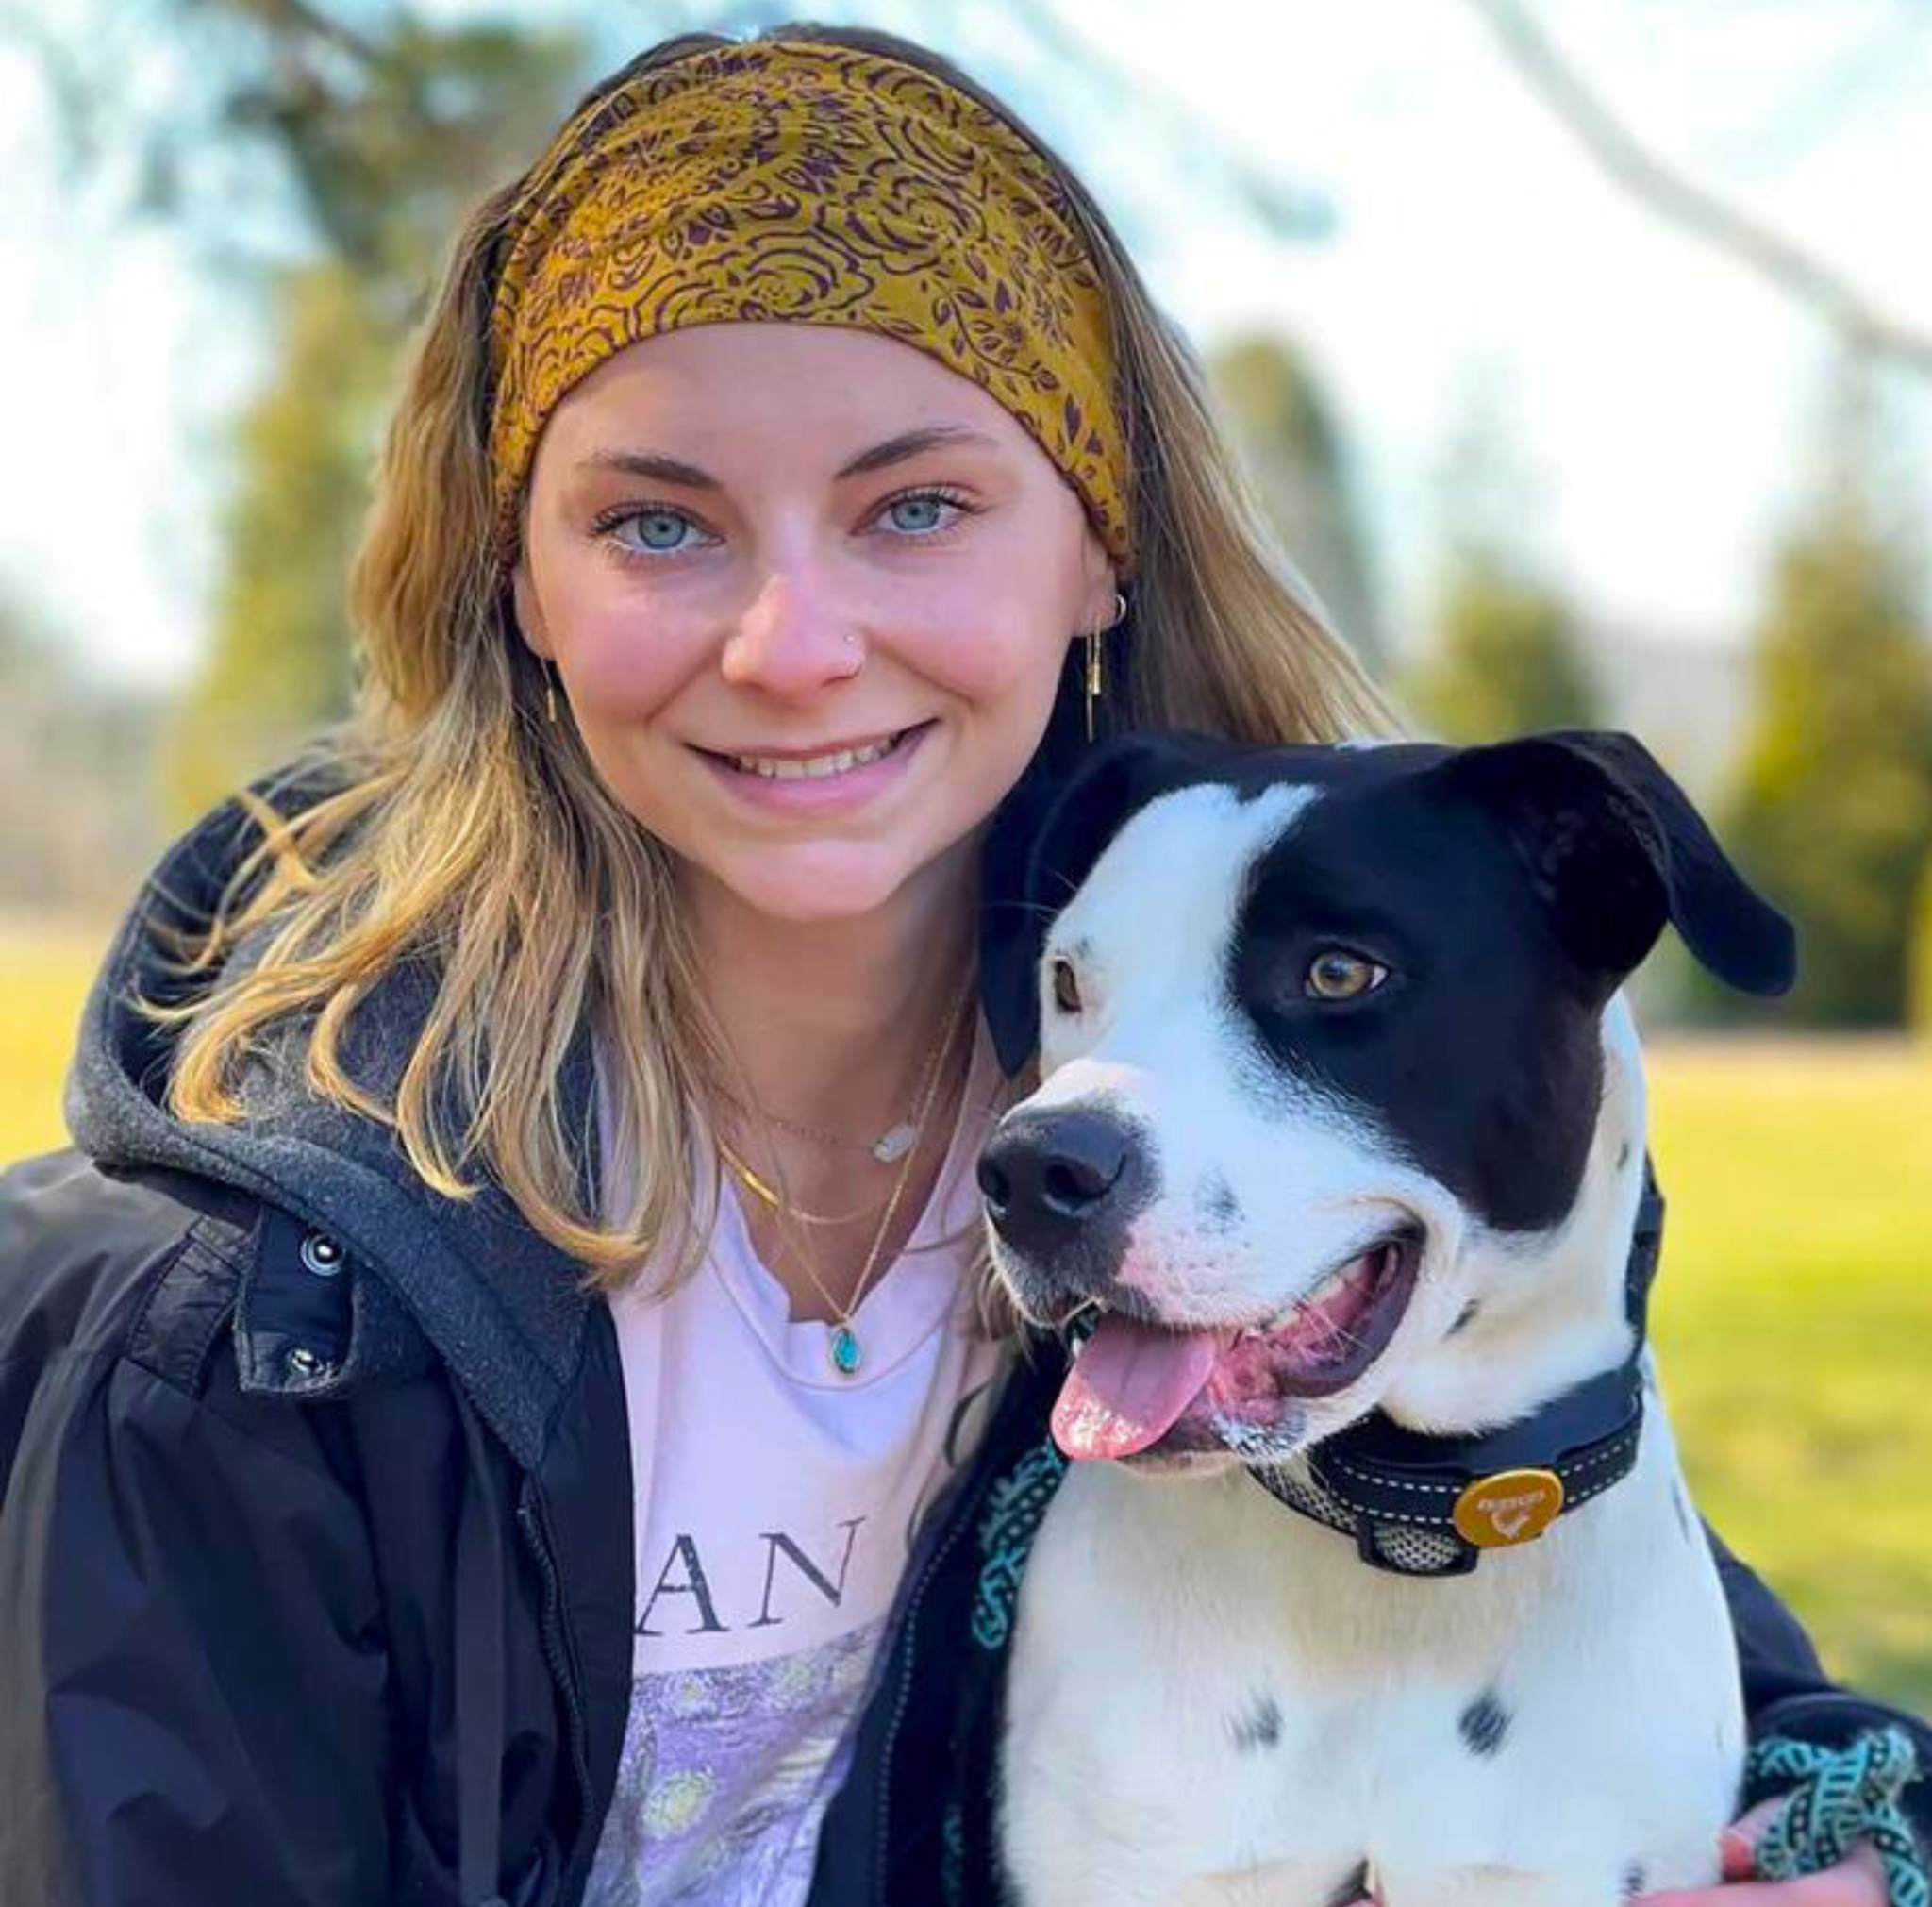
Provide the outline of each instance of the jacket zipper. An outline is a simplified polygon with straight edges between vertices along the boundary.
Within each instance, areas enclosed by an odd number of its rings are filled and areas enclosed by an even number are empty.
[[[876,1898],[881,1907],[890,1907],[886,1893],[894,1745],[909,1703],[920,1610],[925,1596],[940,1568],[964,1531],[973,1523],[989,1485],[984,1485],[969,1498],[962,1500],[954,1520],[928,1557],[905,1605],[903,1618],[906,1646],[898,1687],[881,1746],[880,1764],[882,1773],[877,1810],[875,1863]]]
[[[544,1586],[542,1638],[549,1669],[563,1697],[569,1730],[572,1769],[577,1783],[581,1825],[577,1836],[578,1846],[569,1849],[563,1867],[567,1874],[575,1869],[584,1833],[591,1825],[591,1782],[588,1756],[588,1727],[581,1701],[582,1678],[574,1637],[564,1618],[561,1588],[546,1503],[540,1487],[532,1480],[516,1511],[519,1527],[538,1562]]]

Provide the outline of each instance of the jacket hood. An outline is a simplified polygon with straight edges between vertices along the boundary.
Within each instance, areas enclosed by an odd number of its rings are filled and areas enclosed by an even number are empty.
[[[388,1127],[313,1096],[303,1078],[299,1037],[289,1036],[252,1071],[242,1091],[248,1116],[231,1126],[182,1122],[162,1104],[179,1029],[150,1020],[138,1002],[183,1003],[207,988],[209,977],[179,975],[171,934],[205,925],[260,831],[239,802],[228,803],[193,828],[165,854],[117,932],[85,1009],[78,1049],[66,1084],[66,1118],[77,1145],[106,1169],[155,1167],[182,1171],[242,1189],[340,1244],[356,1276],[348,1351],[331,1375],[304,1395],[333,1396],[425,1367],[428,1350],[440,1355],[475,1408],[527,1470],[537,1467],[581,1356],[594,1294],[578,1289],[583,1267],[533,1231],[501,1190],[489,1185],[467,1202],[444,1198],[421,1183]],[[433,1002],[434,975],[422,965],[398,968],[355,1013],[343,1047],[351,1071],[382,1097],[395,1085]],[[580,1031],[565,1062],[564,1103],[575,1111],[587,1189],[594,1197],[597,1147],[593,1063],[589,1037]],[[287,809],[291,785],[284,777],[277,804]]]

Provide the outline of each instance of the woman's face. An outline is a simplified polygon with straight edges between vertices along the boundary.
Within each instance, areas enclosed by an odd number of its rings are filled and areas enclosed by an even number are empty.
[[[798,921],[857,915],[877,909],[925,870],[963,864],[972,834],[1019,777],[1045,728],[1069,640],[1109,620],[1115,578],[1076,495],[1021,426],[991,397],[921,351],[872,332],[762,322],[698,326],[631,344],[574,387],[550,416],[533,465],[525,543],[512,582],[524,639],[555,664],[590,758],[616,798],[698,874],[717,880],[760,913]]]

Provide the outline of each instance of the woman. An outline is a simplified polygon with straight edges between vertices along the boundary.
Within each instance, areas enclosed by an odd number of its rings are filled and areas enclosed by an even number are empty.
[[[655,49],[596,90],[524,181],[487,199],[462,234],[395,418],[351,595],[369,666],[357,721],[314,759],[218,814],[174,851],[108,959],[69,1091],[81,1151],[19,1167],[6,1187],[0,1413],[16,1447],[0,1533],[9,1900],[510,1903],[987,1898],[986,1755],[999,1650],[959,1639],[982,1568],[980,1511],[1039,1444],[1053,1364],[1012,1360],[996,1318],[974,1317],[972,1156],[1003,1095],[971,1007],[978,839],[994,807],[1072,759],[1092,717],[1311,738],[1393,726],[1344,650],[1283,585],[1238,497],[1187,365],[1104,223],[1065,170],[942,61],[880,36],[791,28],[744,46],[690,38]],[[1796,1629],[1743,1570],[1731,1569],[1757,1728],[1834,1739],[1875,1712],[1829,1689]],[[1878,1901],[1865,1866],[1777,1900]]]

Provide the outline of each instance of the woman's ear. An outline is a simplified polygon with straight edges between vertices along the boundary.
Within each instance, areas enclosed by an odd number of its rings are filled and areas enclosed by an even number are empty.
[[[541,660],[554,660],[554,652],[528,567],[527,557],[520,555],[510,576],[514,618],[520,635],[527,647]]]
[[[1112,624],[1115,618],[1115,596],[1121,586],[1118,571],[1090,523],[1083,527],[1081,554],[1082,589],[1080,617],[1073,633],[1081,636]]]

